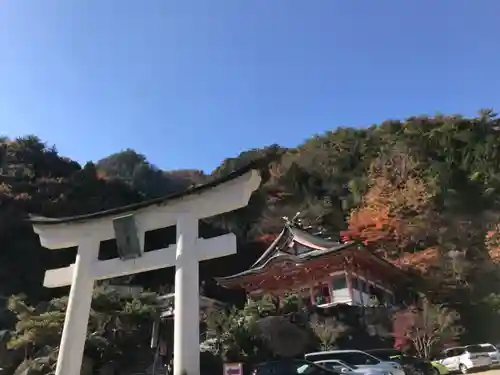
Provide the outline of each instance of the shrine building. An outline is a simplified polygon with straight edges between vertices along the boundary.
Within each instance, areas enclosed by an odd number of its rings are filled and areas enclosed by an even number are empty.
[[[407,282],[408,276],[403,270],[360,245],[352,242],[342,243],[313,234],[292,222],[287,222],[284,228],[267,250],[247,270],[230,276],[215,279],[221,286],[232,289],[240,288],[245,290],[248,296],[252,298],[268,294],[279,297],[288,294],[297,294],[302,297],[305,304],[325,308],[340,304],[356,306],[372,306],[379,305],[392,306],[396,304],[396,291]]]

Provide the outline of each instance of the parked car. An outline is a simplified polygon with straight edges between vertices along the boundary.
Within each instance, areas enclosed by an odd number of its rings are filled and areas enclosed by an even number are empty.
[[[362,374],[363,375],[389,375],[392,373],[384,369],[372,368],[364,368],[354,365],[349,365],[342,361],[338,360],[322,360],[315,363],[327,368],[338,372],[343,374],[354,375]]]
[[[253,367],[252,375],[341,375],[340,373],[326,368],[306,360],[294,359],[286,359],[288,360],[270,361],[259,364]]]
[[[430,361],[416,357],[404,354],[404,353],[396,349],[390,348],[385,349],[379,349],[367,350],[366,352],[384,361],[394,361],[400,364],[407,375],[411,374],[434,375],[440,375],[439,371],[434,368]]]
[[[491,367],[492,361],[488,353],[488,349],[478,345],[469,345],[464,347],[459,347],[449,348],[445,350],[440,354],[434,360],[445,366],[450,371],[459,371],[464,374],[468,373],[469,371],[484,368]]]
[[[492,361],[492,365],[495,366],[499,365],[500,363],[500,353],[498,349],[494,345],[487,343],[482,343],[484,344],[480,344],[480,346],[486,349]]]
[[[375,368],[389,372],[393,375],[405,375],[401,365],[394,361],[383,361],[372,355],[360,350],[335,350],[331,351],[325,351],[305,354],[305,359],[313,362],[317,362],[327,360],[340,360],[351,366],[357,366],[360,368]]]
[[[437,361],[431,361],[431,363],[436,372],[437,375],[448,375],[450,372],[446,367]]]

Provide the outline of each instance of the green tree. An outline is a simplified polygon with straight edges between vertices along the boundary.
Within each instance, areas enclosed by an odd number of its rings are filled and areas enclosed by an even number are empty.
[[[158,312],[155,293],[144,293],[135,298],[123,296],[119,293],[103,288],[96,288],[89,320],[85,353],[86,357],[92,359],[97,367],[112,362],[118,367],[124,367],[133,366],[139,356],[149,353],[149,346],[152,323]],[[54,368],[64,321],[65,312],[67,304],[67,297],[57,298],[47,303],[41,304],[35,308],[25,303],[23,296],[14,296],[9,299],[8,306],[9,310],[17,316],[17,322],[9,343],[10,349],[24,351],[26,360],[31,364],[31,368],[46,374],[50,373]]]
[[[164,196],[181,191],[189,186],[195,181],[203,181],[205,178],[204,174],[199,171],[185,171],[182,173],[166,173],[155,166],[148,162],[145,156],[129,149],[113,154],[97,162],[97,169],[107,177],[123,181],[139,192],[146,198],[152,198]]]
[[[256,324],[258,317],[252,313],[249,314],[246,309],[239,310],[234,307],[228,311],[215,311],[206,316],[206,320],[207,328],[215,335],[210,341],[210,350],[213,354],[222,356],[225,361],[238,361],[249,362],[265,360],[269,353],[263,340],[257,334]]]
[[[316,338],[319,343],[319,349],[323,351],[337,349],[337,340],[345,334],[348,328],[345,325],[333,318],[328,319],[324,319],[316,318],[310,322],[310,326],[316,337]]]

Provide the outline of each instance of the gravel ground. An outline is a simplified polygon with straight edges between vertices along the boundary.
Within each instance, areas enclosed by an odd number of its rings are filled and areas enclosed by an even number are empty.
[[[494,368],[496,369],[492,369],[485,371],[478,372],[474,372],[471,374],[484,375],[500,375],[500,368]]]

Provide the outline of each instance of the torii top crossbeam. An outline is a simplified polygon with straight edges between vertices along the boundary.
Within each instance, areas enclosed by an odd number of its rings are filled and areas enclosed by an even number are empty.
[[[269,161],[268,159],[260,159],[223,177],[175,194],[146,201],[99,212],[71,217],[53,218],[31,215],[29,220],[35,231],[40,237],[42,246],[51,249],[58,249],[78,246],[82,232],[91,232],[95,236],[98,231],[100,241],[116,238],[111,219],[133,213],[138,227],[138,232],[149,231],[170,226],[176,225],[176,213],[189,211],[199,219],[213,216],[246,206],[252,192],[259,187],[261,179],[260,172]],[[60,235],[63,228],[65,235]]]
[[[178,312],[174,324],[174,373],[179,375],[185,371],[190,375],[199,375],[199,285],[198,264],[201,260],[225,256],[236,252],[236,238],[233,233],[209,239],[198,239],[198,220],[238,209],[247,205],[252,193],[259,187],[262,180],[260,170],[269,163],[269,159],[261,159],[224,177],[174,195],[114,209],[91,214],[57,219],[31,216],[34,231],[39,235],[42,246],[52,249],[79,247],[75,263],[68,267],[46,271],[44,285],[48,287],[71,285],[70,293],[56,371],[56,375],[78,375],[80,372],[94,281],[172,266],[176,266],[175,287],[175,305]],[[145,232],[175,225],[177,233],[176,244],[163,249],[144,253]],[[121,258],[99,261],[98,256],[100,242],[116,238]]]

